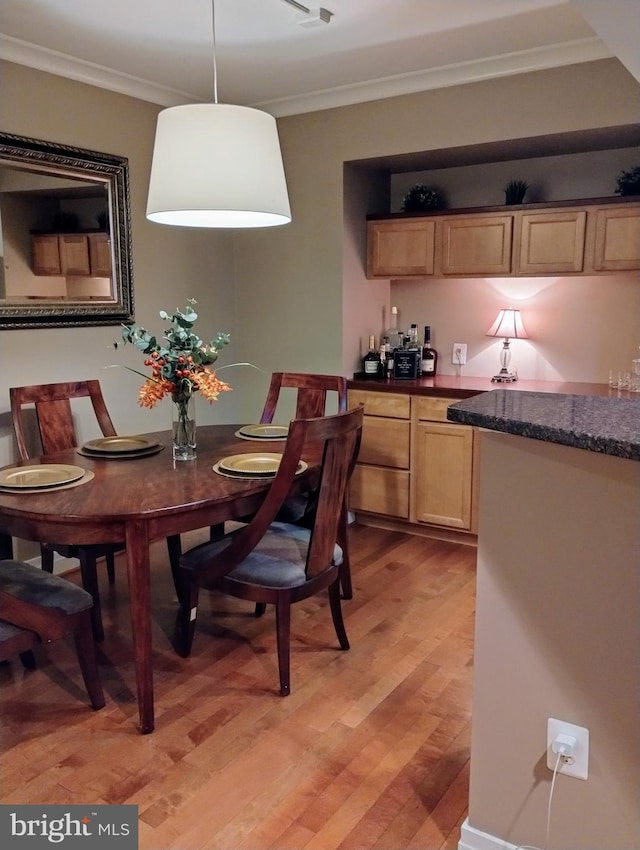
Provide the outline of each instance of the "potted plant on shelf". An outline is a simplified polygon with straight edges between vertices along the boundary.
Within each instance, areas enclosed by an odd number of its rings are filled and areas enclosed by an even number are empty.
[[[441,193],[437,188],[428,186],[421,184],[415,184],[404,197],[402,208],[402,212],[415,212],[440,209],[444,207],[444,199]]]
[[[617,187],[615,192],[621,196],[640,195],[640,165],[629,170],[620,172],[617,178]]]
[[[525,180],[510,180],[503,189],[505,196],[505,205],[511,205],[523,203],[527,190],[528,192],[529,186]]]

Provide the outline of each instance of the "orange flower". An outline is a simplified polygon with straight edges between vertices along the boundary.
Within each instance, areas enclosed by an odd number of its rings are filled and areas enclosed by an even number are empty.
[[[163,380],[159,381],[151,379],[148,379],[142,386],[139,391],[139,405],[146,408],[152,408],[163,398],[172,392],[173,386],[170,381]]]
[[[210,404],[216,400],[220,392],[232,391],[232,389],[228,384],[222,381],[217,378],[215,373],[205,369],[203,371],[199,371],[195,377],[195,382],[197,382],[197,387],[200,394],[206,398]]]

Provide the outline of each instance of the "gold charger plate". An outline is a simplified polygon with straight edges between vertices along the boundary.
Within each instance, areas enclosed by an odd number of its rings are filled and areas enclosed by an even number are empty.
[[[145,449],[141,449],[137,451],[115,452],[116,451],[102,452],[89,449],[84,446],[77,449],[77,453],[83,456],[92,458],[96,460],[133,459],[142,458],[159,453],[165,447],[160,444],[154,444]]]
[[[274,480],[277,470],[272,472],[250,472],[238,470],[234,471],[221,467],[222,460],[212,466],[214,472],[225,477],[249,481],[253,481],[263,479]],[[296,475],[300,474],[308,468],[308,464],[301,460],[296,471]]]
[[[85,471],[82,467],[59,464],[40,464],[38,465],[17,467],[0,471],[0,486],[14,490],[23,489],[38,489],[65,485],[78,480],[84,476]]]
[[[143,436],[136,435],[130,436],[116,436],[103,437],[91,440],[83,444],[82,448],[94,453],[114,453],[123,454],[133,452],[139,452],[159,445],[157,442]]]
[[[276,474],[282,457],[281,453],[255,452],[237,454],[224,458],[219,461],[219,465],[221,469],[231,472],[262,475],[267,474]]]
[[[241,427],[235,435],[247,439],[270,440],[279,440],[286,439],[288,434],[289,428],[285,426],[269,424],[259,424],[255,425],[249,425]]]

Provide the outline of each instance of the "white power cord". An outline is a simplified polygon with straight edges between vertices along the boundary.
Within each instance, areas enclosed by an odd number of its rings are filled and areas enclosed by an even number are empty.
[[[561,762],[567,762],[571,755],[571,748],[567,749],[561,744],[557,750],[553,749],[557,754],[548,800],[545,839],[543,849],[533,845],[518,845],[514,850],[548,850],[548,846],[550,831],[552,804],[555,784]]]

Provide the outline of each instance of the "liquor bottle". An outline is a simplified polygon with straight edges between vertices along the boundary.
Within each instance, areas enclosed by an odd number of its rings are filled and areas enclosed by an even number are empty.
[[[398,330],[397,324],[398,312],[396,305],[391,307],[391,314],[390,325],[386,332],[391,350],[402,347],[402,332]]]
[[[431,346],[431,333],[430,326],[425,326],[424,337],[424,344],[422,348],[422,376],[434,377],[436,373],[438,352]]]
[[[420,347],[418,339],[418,333],[417,324],[411,324],[408,333],[408,349],[420,350]]]
[[[368,379],[374,379],[378,377],[379,373],[380,356],[375,347],[375,339],[374,335],[369,335],[369,349],[362,362],[363,366],[364,377]]]

